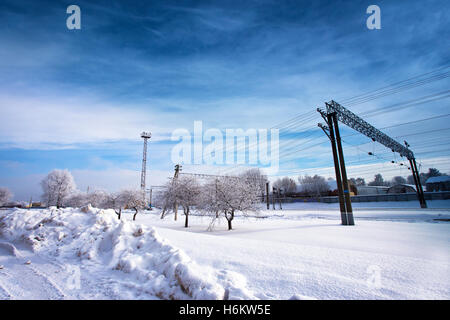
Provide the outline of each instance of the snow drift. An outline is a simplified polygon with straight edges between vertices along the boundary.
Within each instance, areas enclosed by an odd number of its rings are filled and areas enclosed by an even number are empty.
[[[130,277],[126,287],[163,299],[254,299],[254,295],[246,289],[246,281],[239,274],[223,271],[218,271],[208,267],[200,267],[183,252],[171,245],[157,234],[154,228],[118,219],[113,210],[103,210],[89,207],[84,210],[72,209],[56,209],[30,210],[16,209],[8,211],[0,217],[0,237],[8,241],[24,243],[34,251],[64,262],[76,260],[90,272],[94,272],[107,269],[121,271]]]

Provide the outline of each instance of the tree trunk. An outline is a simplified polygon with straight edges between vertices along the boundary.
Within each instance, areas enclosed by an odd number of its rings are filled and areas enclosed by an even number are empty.
[[[135,208],[134,207],[135,213],[133,216],[133,220],[134,222],[137,214],[138,214],[138,210],[139,209]]]
[[[234,217],[234,210],[231,210],[231,215],[229,219],[227,217],[228,223],[228,230],[232,230],[233,229],[231,225],[231,221],[233,221]]]
[[[228,216],[225,212],[226,219],[227,217],[228,225],[228,230],[232,230],[232,221],[234,218],[234,209],[233,211],[232,209],[231,214],[229,218]]]
[[[188,222],[189,212],[189,208],[188,208],[184,211],[185,213],[185,228],[188,228]]]
[[[121,218],[121,213],[122,209],[120,209],[118,213],[115,209],[115,213],[117,214],[119,221]]]

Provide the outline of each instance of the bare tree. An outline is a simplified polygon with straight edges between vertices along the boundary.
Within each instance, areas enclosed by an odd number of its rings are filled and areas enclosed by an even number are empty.
[[[47,206],[55,205],[58,209],[63,205],[64,201],[76,188],[76,187],[72,174],[67,170],[59,170],[57,169],[50,172],[41,182],[41,186],[43,190],[43,194],[42,197]]]
[[[259,168],[254,168],[246,171],[240,175],[240,177],[245,179],[250,184],[254,184],[254,187],[258,189],[259,193],[263,197],[265,193],[266,189],[266,184],[268,181],[267,175],[263,174]]]
[[[176,189],[175,180],[172,181],[167,183],[166,182],[164,190],[158,194],[156,201],[161,204],[163,209],[161,215],[161,219],[163,219],[166,215],[168,213],[175,208],[177,201]]]
[[[118,192],[114,192],[116,193],[108,193],[104,199],[104,201],[101,206],[101,207],[109,209],[113,209],[118,217],[119,221],[121,218],[122,211],[126,204],[123,197],[122,198],[122,193]]]
[[[205,185],[206,190],[202,194],[207,196],[203,198],[203,205],[200,206],[205,210],[218,210],[218,212],[223,214],[228,223],[228,230],[232,230],[232,222],[237,212],[242,212],[242,214],[246,215],[250,212],[255,212],[258,210],[259,200],[259,189],[253,184],[244,179],[240,179],[218,178],[212,183]]]
[[[295,193],[297,190],[297,185],[294,180],[288,177],[284,177],[284,178],[279,179],[274,182],[273,186],[278,189],[282,189],[284,193],[284,194]]]
[[[185,216],[185,227],[188,228],[188,222],[190,210],[191,207],[197,205],[199,202],[199,198],[201,191],[200,185],[194,177],[186,177],[186,176],[177,179],[174,185],[175,196],[177,203],[181,205],[183,209]]]
[[[301,191],[311,195],[315,195],[319,197],[322,193],[329,191],[330,189],[329,185],[324,177],[316,175],[312,176],[305,175],[304,177],[299,177],[298,179],[301,187]]]
[[[392,185],[399,184],[406,184],[407,182],[407,181],[404,177],[400,176],[396,176],[392,178],[391,183]]]
[[[120,196],[119,198],[125,208],[136,210],[133,216],[133,222],[136,218],[137,213],[138,215],[139,210],[144,208],[145,206],[144,197],[142,191],[138,190],[130,189],[125,189],[120,192]]]
[[[75,208],[79,208],[84,206],[88,204],[86,193],[76,191],[66,198],[64,202],[64,206],[72,207]]]
[[[368,186],[390,186],[390,183],[384,180],[381,174],[377,174],[374,176],[374,180],[368,183]]]
[[[9,202],[13,195],[11,191],[7,188],[3,187],[0,187],[0,206],[2,206]]]
[[[94,190],[94,191],[87,194],[86,193],[87,202],[90,203],[93,207],[97,207],[98,208],[102,206],[102,204],[104,204],[108,196],[108,195],[105,191],[101,190]]]
[[[366,184],[366,183],[364,178],[359,177],[357,178],[352,178],[348,179],[353,185],[358,186],[365,186]]]

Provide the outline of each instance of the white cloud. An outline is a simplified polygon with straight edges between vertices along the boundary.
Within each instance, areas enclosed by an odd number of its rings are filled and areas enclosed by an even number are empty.
[[[139,140],[139,134],[144,130],[153,131],[153,140],[166,139],[170,132],[159,124],[157,111],[145,111],[131,108],[111,106],[91,100],[81,100],[65,98],[56,99],[37,97],[20,98],[2,95],[0,99],[1,120],[0,133],[0,142],[14,147],[44,149],[59,148],[70,148],[82,143],[93,143],[123,140]]]

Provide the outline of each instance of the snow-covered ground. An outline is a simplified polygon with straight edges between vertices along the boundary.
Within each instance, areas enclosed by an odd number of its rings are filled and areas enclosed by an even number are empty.
[[[291,298],[334,299],[450,299],[450,221],[449,201],[429,201],[430,209],[411,208],[414,202],[394,203],[355,203],[355,226],[341,226],[337,204],[297,203],[283,205],[283,210],[262,210],[257,217],[236,217],[233,223],[234,230],[228,231],[225,221],[217,221],[212,232],[207,230],[210,223],[209,217],[191,215],[189,228],[184,228],[184,216],[180,214],[176,222],[171,214],[161,221],[158,209],[139,214],[135,222],[130,221],[133,213],[125,213],[121,223],[110,210],[89,209],[86,213],[73,209],[55,210],[16,210],[0,211],[0,281],[0,298],[61,299],[156,299],[160,298],[209,299],[285,299]]]

